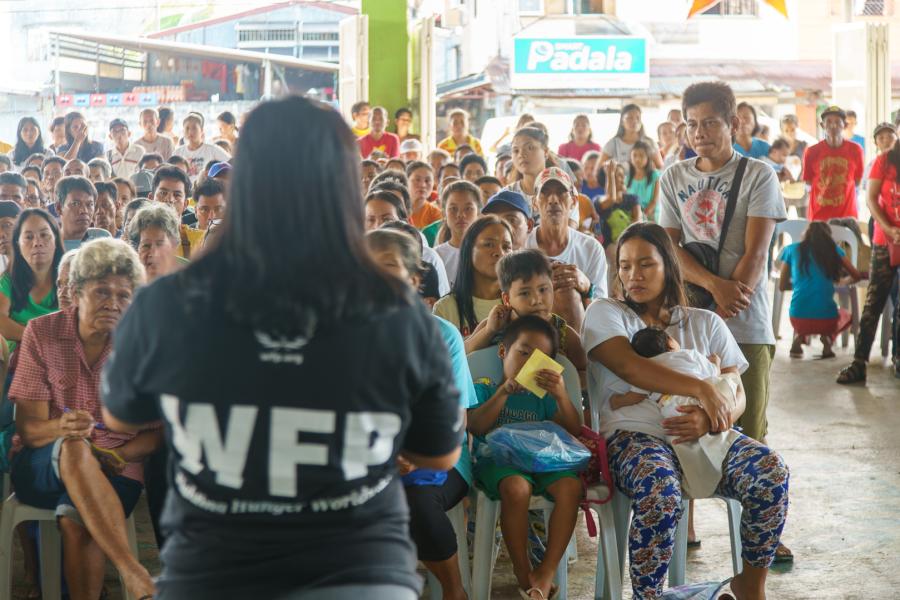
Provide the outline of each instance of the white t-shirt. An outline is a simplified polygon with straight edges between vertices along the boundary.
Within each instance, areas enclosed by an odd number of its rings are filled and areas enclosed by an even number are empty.
[[[124,153],[120,152],[115,146],[107,151],[107,159],[109,160],[112,170],[114,176],[129,179],[138,169],[138,164],[145,152],[141,146],[131,143],[126,149]]]
[[[447,275],[451,288],[455,282],[458,270],[460,249],[453,246],[448,241],[438,245],[434,249],[442,260],[446,269]]]
[[[614,411],[610,408],[609,398],[614,393],[625,394],[633,387],[597,361],[588,360],[588,386],[591,404],[599,407],[601,433],[608,437],[618,430],[641,432],[663,439],[667,437],[660,424],[660,411],[655,402],[648,398],[637,404],[623,407]],[[665,332],[678,342],[683,348],[695,350],[705,357],[716,353],[721,359],[722,370],[734,367],[742,373],[750,366],[722,318],[712,312],[696,308],[676,307],[672,312],[672,323]],[[624,337],[629,343],[636,332],[648,327],[635,312],[623,303],[612,299],[601,299],[591,304],[586,311],[581,336],[585,350],[588,354],[603,342],[616,337]]]
[[[173,155],[181,156],[187,160],[188,164],[188,171],[191,181],[194,182],[198,179],[206,164],[211,160],[222,161],[222,162],[230,160],[231,156],[221,148],[213,144],[203,143],[195,150],[190,150],[187,145],[182,145],[175,149]]]
[[[569,242],[565,249],[558,256],[547,256],[550,260],[569,264],[573,264],[587,276],[593,286],[592,299],[608,298],[607,273],[607,263],[603,247],[596,239],[569,227]],[[538,226],[530,232],[526,241],[525,247],[529,249],[540,249],[537,240]]]
[[[741,156],[735,152],[730,160],[720,169],[714,172],[701,172],[696,167],[697,158],[677,162],[664,171],[660,179],[660,194],[661,210],[659,223],[662,227],[680,229],[682,234],[682,243],[700,242],[717,249],[729,191]],[[780,185],[773,169],[759,160],[749,158],[724,246],[720,257],[719,276],[729,279],[745,253],[745,234],[748,217],[770,218],[778,222],[785,220],[787,215]],[[727,321],[727,325],[740,344],[776,344],[772,327],[770,301],[766,292],[767,272],[762,268],[751,299],[750,307]]]
[[[161,155],[164,161],[167,161],[173,153],[175,146],[173,140],[165,134],[158,134],[156,140],[152,143],[147,141],[142,138],[137,139],[134,143],[142,147],[147,154],[156,153]]]
[[[624,142],[621,138],[614,136],[604,145],[602,151],[618,162],[626,164],[630,163],[630,153],[634,145]],[[654,155],[659,151],[656,143],[650,138],[645,137],[640,139],[650,147],[650,160],[652,161]]]
[[[437,271],[439,292],[441,297],[450,293],[450,285],[445,267],[441,257],[437,254],[433,248],[429,247],[426,242],[423,248],[422,259],[426,262],[434,266],[436,273]]]

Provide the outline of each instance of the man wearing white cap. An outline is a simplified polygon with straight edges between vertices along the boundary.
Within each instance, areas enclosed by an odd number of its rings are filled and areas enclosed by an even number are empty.
[[[399,152],[400,156],[408,163],[422,160],[423,147],[421,142],[417,139],[413,138],[409,138],[400,143]]]
[[[526,247],[542,250],[551,261],[553,270],[554,312],[560,315],[576,330],[580,330],[584,316],[584,309],[594,299],[607,297],[607,264],[603,247],[597,240],[570,227],[569,216],[576,200],[571,179],[560,168],[550,167],[542,171],[535,180],[536,206],[540,214],[540,225],[532,230],[527,239]]]

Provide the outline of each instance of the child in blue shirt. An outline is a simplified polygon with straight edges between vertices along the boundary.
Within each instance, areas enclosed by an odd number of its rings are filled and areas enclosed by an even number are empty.
[[[783,249],[779,258],[782,263],[779,285],[782,291],[793,289],[789,313],[795,336],[790,352],[791,358],[801,358],[803,354],[803,344],[808,343],[807,336],[819,335],[824,348],[822,358],[831,358],[835,356],[832,346],[837,335],[849,327],[851,323],[851,316],[847,311],[839,309],[834,299],[834,284],[847,272],[855,282],[863,278],[841,248],[834,242],[829,224],[819,221],[810,222],[801,242],[792,244]]]
[[[573,533],[579,504],[582,496],[582,485],[575,472],[525,473],[512,467],[502,466],[485,457],[478,457],[475,469],[476,482],[485,494],[501,503],[500,524],[522,595],[527,598],[550,598],[556,591],[551,587],[554,574]],[[581,424],[579,414],[567,393],[562,375],[548,370],[538,372],[537,384],[548,392],[542,399],[530,393],[515,381],[515,377],[536,348],[552,357],[558,350],[558,332],[548,321],[538,316],[528,315],[512,321],[506,329],[499,351],[505,380],[500,386],[479,383],[475,385],[476,405],[468,410],[468,429],[475,437],[476,457],[487,433],[500,426],[509,423],[552,420],[574,435],[580,434]],[[555,501],[551,517],[546,551],[540,564],[533,569],[528,556],[528,508],[532,494],[539,494]]]

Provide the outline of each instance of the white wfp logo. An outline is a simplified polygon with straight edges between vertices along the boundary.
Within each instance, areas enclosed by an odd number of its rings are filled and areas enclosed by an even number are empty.
[[[614,44],[607,47],[605,52],[600,50],[591,51],[590,46],[583,42],[566,42],[556,43],[538,40],[532,42],[530,47],[527,64],[527,71],[534,71],[539,65],[549,62],[549,70],[566,72],[575,71],[595,72],[600,71],[619,71],[628,72],[632,70],[633,58],[631,53],[623,50],[618,50]]]

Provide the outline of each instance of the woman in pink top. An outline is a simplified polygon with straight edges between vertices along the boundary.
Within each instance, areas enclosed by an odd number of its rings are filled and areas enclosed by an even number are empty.
[[[599,145],[592,141],[592,131],[589,119],[587,115],[581,114],[574,118],[572,129],[569,136],[569,142],[559,145],[558,154],[563,157],[581,161],[585,153],[589,151],[594,151],[599,152],[601,149]]]
[[[152,598],[154,587],[148,572],[129,551],[124,518],[133,511],[143,489],[142,461],[162,444],[161,430],[153,429],[134,434],[113,433],[104,427],[99,399],[103,366],[111,351],[111,334],[132,299],[136,287],[144,282],[144,271],[134,250],[123,241],[106,238],[84,244],[72,262],[69,275],[73,304],[72,308],[34,319],[25,328],[9,398],[17,407],[11,476],[20,503],[56,511],[64,549],[64,571],[71,598],[98,598],[102,590],[106,557],[113,562],[134,598]]]

